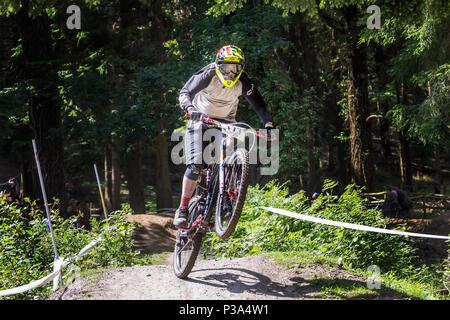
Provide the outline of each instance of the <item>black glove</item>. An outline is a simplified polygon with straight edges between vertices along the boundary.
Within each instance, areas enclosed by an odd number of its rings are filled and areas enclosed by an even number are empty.
[[[198,111],[191,105],[186,108],[186,111],[189,115],[189,119],[194,120],[200,120],[202,115],[204,116],[204,114]]]

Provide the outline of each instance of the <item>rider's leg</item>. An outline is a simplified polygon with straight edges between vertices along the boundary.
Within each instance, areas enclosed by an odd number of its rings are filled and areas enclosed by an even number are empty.
[[[183,177],[182,188],[182,193],[180,203],[180,207],[187,207],[194,191],[197,183],[197,179],[193,180],[189,178],[186,176]]]
[[[196,186],[199,175],[201,171],[201,167],[194,165],[189,165],[187,169],[183,178],[182,191],[179,208],[177,210],[174,219],[174,226],[184,227],[187,225],[188,205]]]
[[[180,204],[180,207],[187,207],[189,203],[190,198],[191,198],[196,186],[198,178],[201,172],[203,166],[199,165],[191,164],[192,165],[188,165],[183,178],[182,188],[182,192]]]
[[[176,212],[173,224],[178,227],[186,227],[187,223],[188,209],[189,202],[195,189],[197,181],[203,166],[203,130],[202,123],[189,120],[185,137],[185,147],[187,168],[183,178],[182,189],[182,193],[180,201],[180,205]]]

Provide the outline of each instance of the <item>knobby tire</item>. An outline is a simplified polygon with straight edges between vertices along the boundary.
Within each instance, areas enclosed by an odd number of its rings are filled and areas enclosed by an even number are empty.
[[[203,233],[198,233],[190,240],[185,236],[186,232],[182,230],[178,230],[177,237],[175,243],[173,261],[173,266],[175,275],[180,279],[184,279],[188,276],[192,269],[194,265],[201,247],[202,243]],[[196,219],[198,215],[194,210],[198,208],[198,203],[200,198],[201,197],[197,196],[192,198],[189,206],[190,216],[190,224]],[[186,253],[186,257],[182,257],[184,251]],[[183,251],[179,252],[185,245],[186,246]],[[187,245],[186,244],[190,241],[192,242]],[[189,251],[186,249],[190,249]]]
[[[239,149],[233,153],[231,163],[227,164],[226,168],[231,167],[236,164],[242,164],[240,179],[239,192],[236,203],[234,205],[233,211],[230,219],[227,226],[223,226],[222,216],[223,212],[223,207],[224,203],[221,199],[217,199],[217,205],[215,219],[215,230],[216,234],[219,238],[224,239],[228,238],[234,231],[236,227],[242,212],[246,197],[248,187],[249,179],[249,155],[247,150],[243,149]],[[225,172],[225,178],[227,183],[227,172]],[[225,191],[228,187],[225,183]]]

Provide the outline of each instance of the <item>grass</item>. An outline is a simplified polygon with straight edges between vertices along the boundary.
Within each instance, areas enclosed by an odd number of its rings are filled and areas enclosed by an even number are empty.
[[[354,300],[358,299],[369,300],[374,300],[383,299],[384,294],[386,294],[386,289],[384,288],[377,290],[373,289],[369,289],[365,283],[348,280],[336,279],[329,279],[317,278],[310,281],[313,286],[320,287],[321,299],[344,300]]]
[[[382,299],[387,296],[399,296],[399,294],[390,289],[383,286],[379,289],[369,289],[367,282],[368,275],[365,279],[346,266],[341,266],[336,258],[310,254],[307,252],[269,252],[264,255],[278,263],[289,268],[310,268],[314,271],[314,275],[304,280],[319,293],[314,296],[315,299],[321,299],[344,300],[360,299],[369,300]],[[299,288],[303,285],[299,283]],[[346,278],[343,278],[345,273]]]
[[[386,275],[381,276],[383,282],[391,288],[414,298],[422,300],[449,300],[448,291],[447,295],[443,295],[443,291],[438,291],[432,286],[423,282],[415,280],[407,279],[398,279],[392,278]]]
[[[309,278],[303,280],[313,287],[320,293],[313,298],[320,299],[347,300],[357,299],[370,300],[388,300],[397,299],[420,300],[428,300],[449,299],[441,295],[431,286],[420,281],[412,279],[397,279],[389,275],[383,274],[380,275],[381,285],[379,289],[375,287],[369,288],[368,283],[369,277],[373,277],[373,273],[362,270],[354,270],[345,265],[340,264],[337,258],[317,255],[313,255],[307,252],[302,252],[293,251],[289,252],[266,252],[262,254],[277,263],[291,269],[306,268],[310,268],[314,270],[314,274]],[[342,278],[345,273],[346,277]]]
[[[161,265],[165,264],[167,259],[167,255],[172,253],[165,252],[161,252],[163,253],[157,253],[149,255],[147,254],[141,254],[136,257],[135,257],[133,266],[134,265]]]

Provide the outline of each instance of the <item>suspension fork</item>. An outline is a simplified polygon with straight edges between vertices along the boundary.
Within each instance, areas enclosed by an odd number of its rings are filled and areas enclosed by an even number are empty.
[[[222,206],[224,198],[225,190],[225,167],[226,145],[226,136],[222,131],[222,145],[220,154],[219,171],[219,189],[218,198],[217,200],[219,205],[217,207],[216,215],[221,215]]]
[[[206,228],[210,228],[210,221],[213,211],[213,205],[214,207],[216,196],[217,198],[219,180],[219,176],[218,171],[215,175],[212,173],[210,167],[207,170],[207,181],[206,198],[204,212],[204,218],[202,223],[202,227]]]
[[[226,143],[226,135],[222,132],[222,141],[221,145],[220,156],[217,175],[213,176],[208,168],[207,175],[207,193],[205,209],[205,217],[202,224],[203,227],[210,227],[209,222],[211,218],[213,210],[212,206],[215,204],[215,199],[221,204],[217,207],[219,211],[215,213],[220,215],[221,206],[223,198],[225,191],[225,170],[224,165],[225,167]]]
[[[224,163],[226,152],[226,137],[224,133],[222,133],[222,147],[220,151],[219,172],[219,196],[222,197],[224,193],[225,183],[225,163]]]

